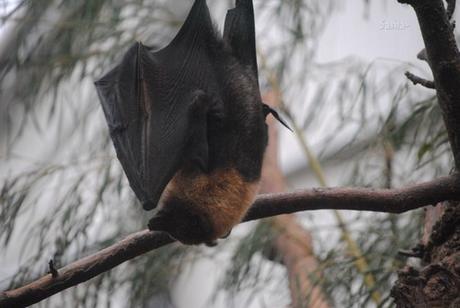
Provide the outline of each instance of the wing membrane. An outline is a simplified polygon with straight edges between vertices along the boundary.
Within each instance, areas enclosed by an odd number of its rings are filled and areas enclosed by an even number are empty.
[[[190,112],[196,90],[200,90],[210,95],[217,95],[218,89],[214,73],[214,47],[218,43],[205,0],[196,0],[183,26],[170,44],[156,53],[139,43],[134,44],[125,55],[121,63],[98,81],[96,85],[117,154],[132,188],[146,209],[152,209],[156,206],[163,190],[183,162],[185,146],[189,144],[191,121]]]

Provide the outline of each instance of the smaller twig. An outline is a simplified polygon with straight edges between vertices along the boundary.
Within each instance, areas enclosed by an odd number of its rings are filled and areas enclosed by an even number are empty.
[[[415,85],[419,84],[427,88],[431,89],[435,89],[435,85],[433,81],[430,81],[415,75],[407,71],[405,74],[406,77]]]
[[[418,244],[418,245],[409,250],[399,250],[398,253],[400,255],[408,257],[421,258],[423,258],[425,253],[425,246],[421,244]]]
[[[48,265],[49,263],[49,272],[52,276],[54,278],[58,277],[59,274],[56,268],[55,267],[54,261],[51,259],[50,258]]]
[[[420,60],[427,62],[428,62],[428,58],[427,53],[425,48],[423,49],[417,54],[417,58]]]

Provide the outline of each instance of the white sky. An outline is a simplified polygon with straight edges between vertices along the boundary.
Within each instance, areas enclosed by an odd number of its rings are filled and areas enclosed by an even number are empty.
[[[17,0],[0,0],[0,15],[2,15],[6,14],[12,10],[10,9],[13,9],[19,1]]]
[[[334,62],[352,56],[367,62],[378,60],[393,60],[399,62],[411,62],[420,67],[428,67],[416,58],[416,54],[423,48],[423,43],[414,12],[410,7],[401,5],[395,1],[371,1],[368,18],[363,18],[365,10],[363,0],[350,0],[343,3],[340,9],[331,17],[326,29],[320,39],[317,54],[317,62]],[[305,164],[304,155],[301,151],[294,136],[285,130],[281,130],[280,156],[282,169],[288,173]],[[307,136],[311,141],[314,149],[314,144],[321,141],[321,136]]]

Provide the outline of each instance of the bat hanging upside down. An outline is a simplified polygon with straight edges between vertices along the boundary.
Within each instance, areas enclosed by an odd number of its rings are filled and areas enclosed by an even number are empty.
[[[284,124],[275,111],[262,102],[259,90],[255,41],[254,16],[252,0],[237,0],[235,8],[228,11],[222,39],[213,26],[205,0],[195,0],[187,19],[176,36],[168,46],[157,51],[140,43],[136,43],[128,50],[120,64],[95,83],[98,92],[116,152],[132,188],[146,211],[161,206],[149,223],[150,230],[165,231],[184,244],[212,243],[230,232],[233,226],[240,222],[255,198],[258,188],[263,158],[268,139],[265,118],[269,112]]]

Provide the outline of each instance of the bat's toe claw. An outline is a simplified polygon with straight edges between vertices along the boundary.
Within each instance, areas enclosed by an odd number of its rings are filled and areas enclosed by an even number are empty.
[[[153,202],[149,201],[144,201],[142,204],[144,210],[149,211],[147,210],[151,210],[155,208],[155,204]]]

